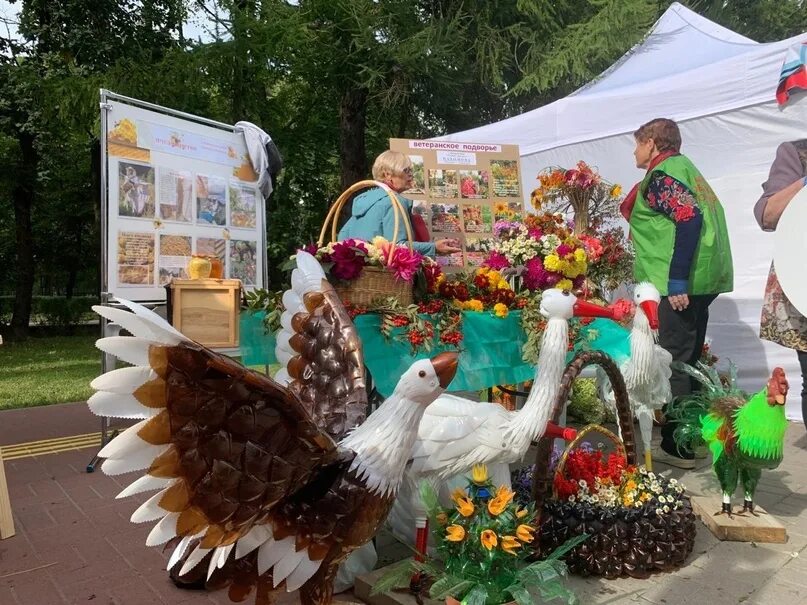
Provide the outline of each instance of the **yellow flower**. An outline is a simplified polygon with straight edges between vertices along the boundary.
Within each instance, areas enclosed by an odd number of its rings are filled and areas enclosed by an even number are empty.
[[[445,512],[441,512],[436,515],[436,519],[441,526],[442,526],[446,525],[448,521],[448,517],[446,513]]]
[[[464,304],[465,309],[472,311],[482,311],[484,307],[483,303],[477,299],[471,299]]]
[[[517,519],[521,519],[527,515],[529,511],[527,509],[523,508],[519,508],[516,513],[516,517]]]
[[[502,279],[501,279],[496,286],[496,289],[505,290],[509,290],[511,289],[510,285],[506,280]]]
[[[572,290],[573,286],[573,284],[571,280],[567,279],[563,279],[559,281],[558,282],[555,287],[562,290]]]
[[[532,206],[536,211],[541,209],[543,198],[543,192],[540,188],[536,189],[532,192],[530,202]]]
[[[508,316],[509,310],[507,306],[503,303],[497,303],[494,307],[494,312],[496,316],[500,318],[504,318]]]
[[[622,187],[618,184],[613,186],[610,192],[611,197],[616,198],[620,196],[622,192]]]
[[[457,509],[460,514],[464,517],[470,517],[474,512],[475,508],[472,502],[469,498],[461,498],[457,500]]]
[[[487,274],[488,279],[490,284],[496,284],[502,280],[502,276],[498,271],[494,270],[489,270]]]
[[[462,526],[458,525],[451,525],[446,528],[446,540],[453,542],[459,542],[464,539],[466,534],[465,530]]]
[[[585,250],[582,248],[577,248],[574,252],[574,259],[579,262],[582,262],[587,260],[587,256]]]
[[[518,526],[516,531],[516,535],[521,542],[529,543],[533,541],[534,537],[533,533],[536,529],[534,527],[524,524]]]
[[[544,266],[547,270],[552,271],[558,271],[560,267],[560,261],[559,257],[555,254],[548,254],[544,260]]]
[[[636,482],[632,479],[631,479],[626,482],[625,489],[625,491],[633,491],[635,490],[637,486]]]
[[[513,555],[517,555],[516,549],[520,548],[521,544],[516,539],[514,536],[502,536],[501,546],[503,551],[509,554]]]
[[[487,482],[488,478],[488,471],[486,465],[482,464],[477,464],[472,467],[472,480],[475,484],[479,485],[483,485]]]
[[[498,540],[495,532],[488,529],[481,532],[480,537],[481,542],[484,547],[489,550],[493,550],[498,544]]]
[[[436,280],[436,285],[440,285],[447,280],[445,274],[440,274]]]
[[[496,494],[496,498],[500,498],[504,500],[509,504],[513,499],[516,493],[503,484],[497,490]]]
[[[459,503],[460,500],[467,498],[467,491],[457,486],[451,494],[451,498],[455,503]]]
[[[494,516],[498,516],[500,514],[505,510],[507,506],[507,502],[497,496],[496,498],[489,499],[487,507],[490,514]]]
[[[507,203],[501,202],[497,202],[494,206],[494,210],[495,214],[499,215],[505,213],[507,213],[509,210]]]

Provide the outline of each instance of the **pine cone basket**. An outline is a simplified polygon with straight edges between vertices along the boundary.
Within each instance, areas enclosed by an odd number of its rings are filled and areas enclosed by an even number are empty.
[[[655,572],[667,572],[681,566],[693,550],[696,531],[695,517],[688,497],[682,496],[682,507],[659,516],[655,506],[607,508],[586,502],[565,502],[552,498],[552,476],[549,469],[552,440],[544,438],[539,443],[533,483],[533,494],[537,507],[542,510],[540,531],[536,545],[536,558],[543,558],[575,536],[585,533],[591,537],[564,557],[570,572],[581,576],[597,575],[611,579],[623,576],[646,578]],[[598,351],[584,351],[576,355],[565,371],[553,412],[553,421],[557,423],[561,412],[570,394],[573,381],[587,365],[596,364],[603,368],[611,381],[616,399],[618,420],[623,440],[616,445],[624,454],[629,465],[636,465],[636,449],[632,413],[623,378],[615,362],[605,353]],[[563,457],[558,470],[562,470]]]

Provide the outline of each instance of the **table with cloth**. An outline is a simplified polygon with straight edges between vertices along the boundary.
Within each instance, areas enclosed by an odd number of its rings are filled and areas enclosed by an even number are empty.
[[[477,391],[496,386],[517,384],[533,379],[536,368],[522,360],[522,348],[528,337],[521,326],[521,311],[511,311],[506,318],[498,318],[489,313],[464,311],[462,323],[463,340],[460,345],[459,368],[451,385],[450,391]],[[365,361],[376,389],[384,398],[391,394],[400,376],[415,360],[430,357],[447,348],[435,345],[431,352],[421,351],[414,355],[408,342],[384,337],[380,330],[381,315],[369,313],[355,317],[354,321],[362,341]],[[612,356],[619,366],[629,357],[629,330],[609,320],[599,318],[581,329],[574,351],[569,352],[569,359],[581,348],[601,350]],[[248,366],[277,363],[274,353],[275,336],[264,331],[264,312],[243,312],[240,326],[242,362]]]

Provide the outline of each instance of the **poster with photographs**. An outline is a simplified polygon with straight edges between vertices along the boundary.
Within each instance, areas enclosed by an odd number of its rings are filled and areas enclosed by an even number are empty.
[[[230,184],[230,226],[240,228],[254,228],[256,223],[256,202],[257,192],[254,187],[237,184]]]
[[[485,143],[465,143],[450,141],[390,139],[390,149],[407,155],[411,159],[414,184],[412,188],[403,192],[404,196],[413,200],[416,208],[420,205],[423,210],[417,210],[429,229],[432,240],[451,239],[461,242],[463,254],[457,253],[449,257],[438,256],[437,261],[450,271],[478,266],[483,253],[481,243],[494,236],[494,226],[498,220],[518,220],[522,214],[522,201],[519,146]],[[422,173],[427,177],[423,182],[420,177]]]
[[[460,190],[461,197],[465,199],[488,199],[488,171],[470,170],[471,171],[459,170]]]
[[[431,198],[458,198],[457,170],[430,169],[428,172],[429,186],[428,191]]]
[[[155,172],[152,166],[121,161],[118,165],[118,215],[125,217],[155,219]]]
[[[196,254],[199,255],[218,258],[222,262],[222,267],[226,266],[226,248],[227,240],[220,238],[211,238],[201,237],[196,239]]]
[[[159,217],[164,220],[171,221],[189,222],[193,221],[192,176],[189,171],[179,171],[160,167],[159,174],[159,189],[158,193],[159,209]]]
[[[222,226],[226,224],[227,217],[226,204],[226,189],[227,183],[225,179],[220,177],[203,175],[196,175],[196,184],[197,222],[204,224]]]
[[[159,272],[159,284],[164,285],[170,282],[172,278],[188,279],[187,267],[192,255],[191,240],[191,236],[160,234],[160,243],[158,264]]]
[[[518,161],[514,160],[491,160],[492,186],[494,197],[520,197],[521,193],[519,177]]]
[[[154,284],[155,238],[153,233],[129,232],[119,232],[117,236],[117,252],[118,284],[123,287],[144,286],[150,286]]]
[[[466,261],[469,266],[478,267],[483,264],[488,252],[487,238],[474,236],[468,236],[465,243],[466,257]]]
[[[256,283],[257,261],[257,245],[255,241],[237,240],[230,240],[230,254],[229,277],[233,279],[239,279],[246,285],[253,285]]]
[[[464,228],[465,233],[492,233],[493,229],[493,208],[488,204],[483,204],[463,204],[462,208]]]
[[[422,155],[409,155],[409,158],[412,163],[412,169],[413,187],[406,191],[408,195],[421,195],[425,194],[426,188],[425,179],[424,160]]]

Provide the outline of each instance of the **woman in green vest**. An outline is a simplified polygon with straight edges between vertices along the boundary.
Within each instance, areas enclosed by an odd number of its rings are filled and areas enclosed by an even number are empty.
[[[710,305],[719,294],[733,290],[733,265],[723,208],[714,192],[691,161],[680,153],[681,137],[677,123],[668,119],[655,119],[640,127],[634,134],[636,145],[634,153],[637,167],[647,170],[644,179],[633,188],[620,209],[629,223],[635,253],[634,276],[636,282],[651,282],[662,295],[659,311],[659,344],[670,352],[674,360],[694,365],[700,358],[706,335]],[[673,439],[674,426],[668,422],[662,426],[662,439],[660,450],[653,452],[653,459],[683,468],[694,468],[693,452],[679,450]],[[673,370],[670,381],[673,398],[688,395],[697,387],[687,374]]]

